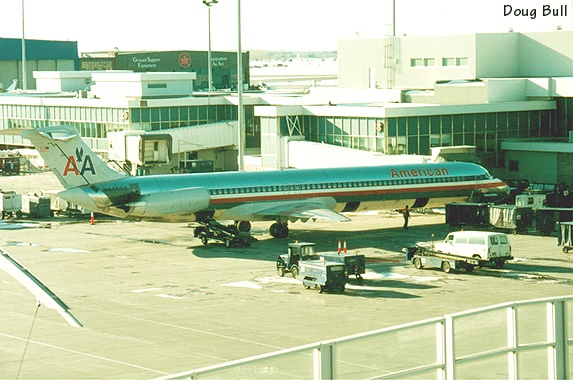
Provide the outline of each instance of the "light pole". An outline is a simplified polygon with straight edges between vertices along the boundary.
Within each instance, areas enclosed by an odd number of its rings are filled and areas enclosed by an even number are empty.
[[[26,59],[26,52],[25,37],[24,6],[25,8],[24,0],[22,0],[22,64],[23,90],[27,90]]]
[[[238,42],[237,63],[238,85],[238,170],[240,171],[244,170],[244,151],[243,147],[244,135],[244,120],[243,97],[243,78],[242,59],[241,36],[241,0],[238,0]]]
[[[211,27],[210,16],[211,6],[214,4],[218,3],[218,0],[204,0],[202,1],[208,8],[208,86],[209,92],[212,92],[212,68],[211,47]]]

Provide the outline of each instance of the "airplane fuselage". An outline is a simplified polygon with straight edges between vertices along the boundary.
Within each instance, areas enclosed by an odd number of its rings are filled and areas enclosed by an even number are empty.
[[[233,172],[130,177],[123,179],[69,189],[59,193],[62,198],[102,213],[125,218],[173,222],[188,222],[206,214],[216,219],[235,220],[277,220],[276,216],[258,212],[258,205],[264,203],[268,207],[276,208],[296,202],[319,202],[334,212],[347,212],[401,208],[441,207],[450,202],[467,200],[479,194],[503,194],[507,192],[507,185],[491,176],[482,166],[466,163],[426,163],[418,164],[341,168],[309,169],[293,169],[273,171]],[[294,219],[306,219],[299,216]]]

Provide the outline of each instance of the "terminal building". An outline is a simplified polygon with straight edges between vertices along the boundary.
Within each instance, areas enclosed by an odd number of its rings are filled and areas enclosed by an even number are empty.
[[[314,87],[306,94],[283,94],[270,91],[245,94],[245,154],[253,157],[253,166],[262,169],[276,169],[314,165],[353,165],[430,159],[434,150],[473,146],[480,162],[500,178],[527,178],[531,181],[546,182],[549,178],[543,162],[527,160],[532,156],[531,143],[536,145],[535,151],[550,151],[551,168],[571,161],[573,142],[569,144],[569,132],[573,130],[573,31],[559,31],[542,33],[512,33],[433,37],[408,37],[339,41],[339,88]],[[74,124],[95,150],[105,156],[109,149],[108,132],[137,131],[171,135],[174,160],[194,158],[214,160],[216,170],[236,170],[237,142],[237,95],[229,93],[207,94],[196,91],[198,74],[187,72],[136,72],[88,71],[35,74],[42,93],[1,94],[0,141],[7,145],[25,145],[16,132],[21,128],[60,124]],[[573,186],[571,173],[554,170],[554,180]],[[555,143],[568,143],[552,150],[544,148]],[[511,145],[511,141],[527,142],[527,145]]]
[[[27,39],[25,44],[26,46],[26,72],[27,86],[30,90],[36,88],[33,73],[35,71],[71,71],[78,70],[79,64],[77,42],[73,41],[59,41],[33,40]],[[22,84],[24,76],[22,74],[22,39],[0,38],[0,89],[7,89],[17,80],[17,88],[22,89]]]
[[[195,90],[205,90],[209,89],[208,80],[208,51],[186,51],[160,51],[138,52],[109,52],[83,53],[79,59],[80,69],[89,71],[102,70],[126,70],[136,72],[192,72],[196,73]],[[212,86],[216,89],[237,89],[237,52],[211,51],[212,75]],[[242,57],[243,65],[243,83],[249,83],[249,52],[244,52]]]

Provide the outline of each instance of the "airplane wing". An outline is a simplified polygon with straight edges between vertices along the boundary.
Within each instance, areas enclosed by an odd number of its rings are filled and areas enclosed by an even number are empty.
[[[32,293],[36,296],[37,300],[49,308],[56,310],[71,326],[78,327],[84,327],[69,310],[68,306],[52,291],[40,280],[36,277],[27,269],[0,247],[0,268],[13,277],[28,289]]]
[[[336,204],[335,199],[325,198],[317,198],[313,199],[307,199],[270,202],[265,202],[249,203],[234,207],[226,211],[221,215],[221,219],[236,220],[255,220],[267,217],[278,216],[284,216],[290,219],[301,219],[305,220],[312,219],[317,219],[337,221],[350,221],[350,219],[332,210]]]
[[[292,204],[287,204],[269,208],[262,210],[260,210],[255,214],[267,216],[286,216],[290,218],[311,219],[319,219],[337,221],[350,221],[350,219],[319,204],[303,203],[290,203]]]

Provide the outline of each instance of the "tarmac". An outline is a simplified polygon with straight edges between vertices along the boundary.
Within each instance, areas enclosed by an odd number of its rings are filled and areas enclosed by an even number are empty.
[[[386,211],[366,214],[348,214],[352,222],[290,223],[291,233],[287,239],[273,239],[268,232],[269,223],[254,223],[252,233],[259,240],[247,248],[226,248],[223,243],[213,242],[206,246],[193,237],[193,229],[186,224],[135,222],[96,216],[94,225],[89,219],[64,216],[41,219],[0,220],[0,246],[49,286],[69,307],[84,328],[71,327],[56,311],[40,306],[37,310],[35,297],[9,275],[0,270],[0,378],[41,379],[147,379],[190,370],[287,348],[511,301],[573,295],[573,254],[565,254],[557,244],[557,236],[510,235],[514,260],[506,263],[503,269],[477,268],[471,273],[456,270],[446,274],[437,268],[416,269],[406,262],[401,249],[416,243],[443,239],[448,233],[444,215],[413,213],[409,230],[402,229],[403,219],[400,214]],[[289,275],[278,277],[275,260],[292,240],[316,242],[318,251],[336,251],[339,241],[346,241],[349,251],[366,255],[366,272],[362,285],[351,281],[343,294],[319,293],[305,288]],[[0,189],[20,192],[62,189],[53,174],[0,177]]]

